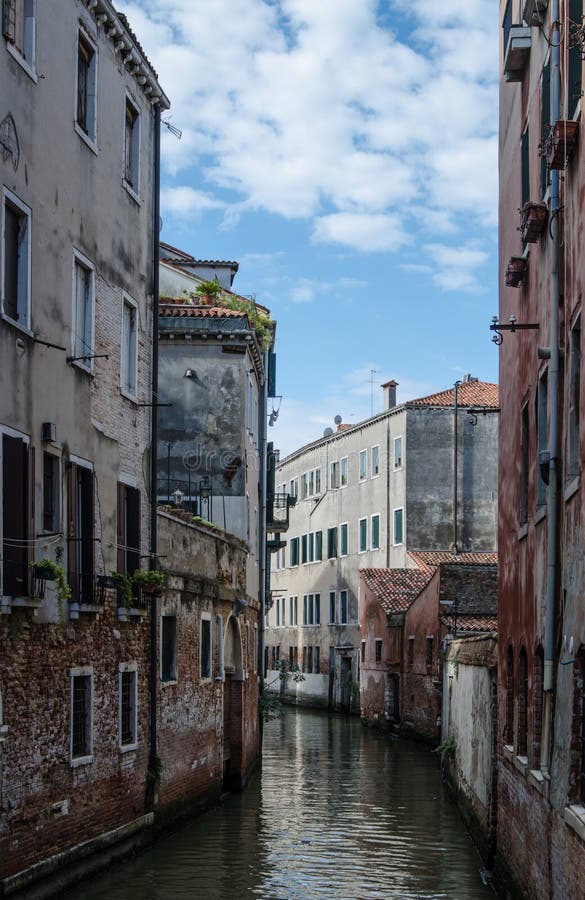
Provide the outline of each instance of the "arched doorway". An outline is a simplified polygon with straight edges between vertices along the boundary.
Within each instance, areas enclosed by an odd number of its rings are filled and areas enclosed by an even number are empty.
[[[242,644],[239,622],[232,614],[227,621],[224,643],[224,699],[223,718],[224,726],[223,771],[224,788],[235,789],[240,788],[242,781],[242,764],[244,729],[244,717],[243,698],[244,678]]]

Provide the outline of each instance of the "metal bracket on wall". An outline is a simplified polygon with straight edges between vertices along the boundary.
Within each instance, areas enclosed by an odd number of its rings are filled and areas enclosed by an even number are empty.
[[[538,330],[540,326],[538,323],[518,323],[515,316],[511,314],[508,324],[500,323],[497,316],[493,316],[490,328],[495,333],[491,340],[497,345],[501,345],[503,341],[502,331],[509,331],[512,333],[523,330]]]

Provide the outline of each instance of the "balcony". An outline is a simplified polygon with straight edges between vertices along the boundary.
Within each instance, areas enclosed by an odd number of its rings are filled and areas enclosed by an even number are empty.
[[[566,166],[572,155],[578,136],[578,122],[573,120],[558,120],[550,129],[544,149],[548,165],[550,169],[559,170],[563,170]]]
[[[522,25],[511,25],[507,32],[507,39],[504,60],[504,73],[507,82],[518,82],[522,81],[524,69],[528,61],[531,47],[531,27]]]
[[[267,497],[267,515],[266,530],[270,533],[282,533],[287,531],[289,526],[289,510],[296,505],[297,499],[295,496],[287,493],[276,493]]]
[[[527,275],[528,269],[528,262],[527,258],[518,256],[512,256],[509,260],[506,271],[505,280],[506,286],[518,288],[523,283]]]
[[[545,227],[548,214],[548,208],[545,203],[529,201],[525,203],[521,211],[521,224],[520,229],[524,243],[537,243],[544,232]]]

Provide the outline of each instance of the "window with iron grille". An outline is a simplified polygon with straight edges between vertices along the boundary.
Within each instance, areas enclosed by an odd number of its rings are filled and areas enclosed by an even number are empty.
[[[92,725],[91,716],[92,694],[92,673],[73,674],[71,682],[71,758],[75,759],[89,757],[92,753]]]
[[[136,732],[136,698],[137,674],[135,670],[125,670],[120,672],[120,744],[122,747],[136,744],[137,737]]]
[[[211,667],[212,663],[211,656],[211,623],[209,619],[201,619],[201,678],[211,678]]]
[[[381,662],[382,656],[382,639],[375,639],[375,660],[377,663]]]
[[[164,682],[171,681],[175,681],[177,677],[177,625],[175,616],[163,615],[161,618],[161,680]]]

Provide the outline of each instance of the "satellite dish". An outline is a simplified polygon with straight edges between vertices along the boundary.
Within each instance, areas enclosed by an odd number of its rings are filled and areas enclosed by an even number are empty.
[[[334,433],[332,428],[330,427],[326,427],[323,433],[323,434],[324,437],[328,437],[332,435]]]
[[[338,414],[334,418],[334,422],[336,425],[340,425],[342,422],[342,416]]]

